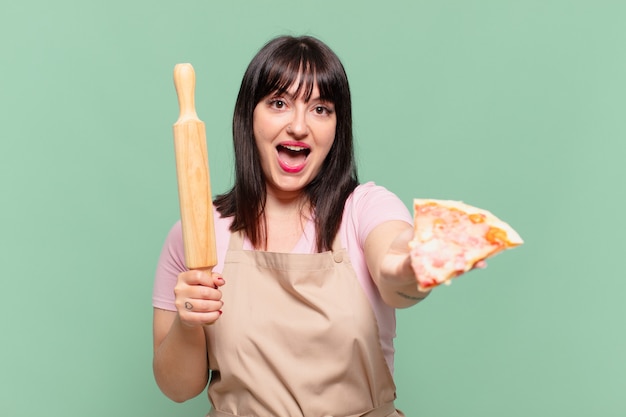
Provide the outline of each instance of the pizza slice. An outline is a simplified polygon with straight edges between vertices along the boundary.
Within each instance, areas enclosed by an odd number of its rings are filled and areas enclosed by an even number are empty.
[[[519,235],[512,227],[495,216],[490,212],[458,201],[429,199],[414,199],[414,238],[409,244],[412,267],[416,274],[418,282],[418,288],[423,291],[430,289],[443,283],[449,284],[452,279],[474,268],[476,264],[505,250],[521,245],[523,241]]]

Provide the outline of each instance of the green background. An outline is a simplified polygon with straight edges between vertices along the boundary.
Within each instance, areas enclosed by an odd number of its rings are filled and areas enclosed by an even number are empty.
[[[204,416],[209,407],[205,394],[182,405],[168,401],[152,381],[151,300],[153,273],[164,237],[179,216],[171,128],[179,113],[171,73],[176,62],[192,62],[197,72],[196,102],[199,116],[206,122],[214,194],[225,191],[232,182],[230,118],[244,67],[263,43],[278,34],[312,34],[327,42],[344,61],[353,89],[355,131],[361,181],[373,180],[395,192],[409,206],[413,197],[451,198],[487,208],[513,225],[525,239],[526,245],[493,258],[486,270],[473,272],[438,290],[420,306],[399,312],[396,371],[400,407],[410,416],[626,416],[625,248],[626,64],[626,1],[527,0],[345,1],[151,1],[7,0],[0,7],[0,238],[0,416]]]

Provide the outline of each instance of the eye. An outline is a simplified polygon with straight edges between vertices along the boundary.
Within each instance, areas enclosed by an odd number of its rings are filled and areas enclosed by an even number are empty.
[[[269,105],[274,108],[277,109],[283,109],[285,106],[285,101],[281,99],[272,99],[269,101]]]
[[[333,111],[329,106],[317,105],[319,106],[315,106],[314,111],[316,114],[321,115],[327,115],[332,113]]]

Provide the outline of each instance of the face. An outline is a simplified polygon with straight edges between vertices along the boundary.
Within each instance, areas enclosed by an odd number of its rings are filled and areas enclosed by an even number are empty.
[[[299,193],[311,182],[318,173],[334,141],[336,129],[336,116],[333,103],[320,100],[318,86],[314,86],[310,99],[307,103],[302,96],[295,96],[295,85],[282,95],[271,94],[263,98],[256,106],[253,115],[253,127],[256,144],[260,153],[262,168],[267,180],[268,193],[280,194]]]

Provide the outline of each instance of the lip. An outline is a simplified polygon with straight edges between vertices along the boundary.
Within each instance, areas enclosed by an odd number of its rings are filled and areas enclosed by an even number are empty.
[[[286,141],[278,144],[276,148],[278,164],[283,171],[287,173],[299,173],[305,168],[307,159],[311,151],[310,146],[302,142],[294,141]]]

